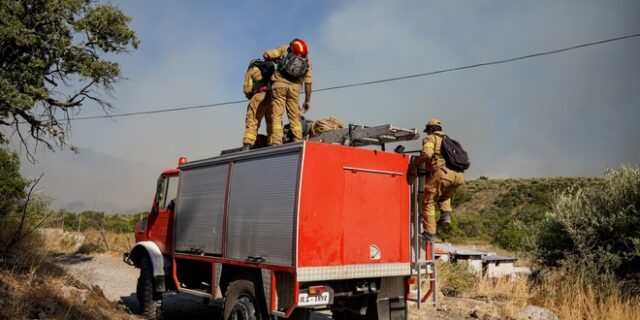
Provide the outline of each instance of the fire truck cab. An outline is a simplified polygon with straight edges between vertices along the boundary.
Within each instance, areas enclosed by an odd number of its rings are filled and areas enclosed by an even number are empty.
[[[202,160],[187,162],[182,160],[178,168],[165,171],[160,175],[150,214],[136,225],[136,243],[129,253],[125,253],[125,261],[141,269],[136,293],[143,313],[148,318],[160,318],[163,293],[173,291],[194,295],[211,300],[219,299],[223,305],[223,319],[308,319],[313,310],[331,310],[333,319],[406,319],[411,270],[412,181],[408,176],[410,155],[306,141],[261,149],[237,152]]]

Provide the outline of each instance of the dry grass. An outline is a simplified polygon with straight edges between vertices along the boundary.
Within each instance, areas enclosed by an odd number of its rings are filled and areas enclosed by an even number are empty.
[[[547,274],[544,280],[534,283],[525,277],[494,279],[473,276],[464,269],[448,263],[437,263],[439,287],[446,296],[454,296],[458,298],[467,298],[487,302],[496,307],[498,313],[500,317],[517,319],[517,314],[528,305],[535,305],[551,310],[561,319],[572,320],[576,319],[603,320],[640,319],[640,297],[633,297],[629,299],[624,299],[619,288],[610,288],[610,293],[605,297],[583,279],[556,272]]]
[[[90,229],[83,232],[86,238],[82,246],[78,251],[81,253],[87,253],[100,252],[120,254],[124,251],[129,251],[134,243],[135,245],[135,237],[133,233],[118,233],[109,231],[105,231]]]
[[[45,250],[49,251],[60,252],[75,252],[84,254],[103,253],[120,255],[124,251],[128,251],[135,242],[135,237],[133,233],[119,233],[108,231],[92,229],[85,230],[81,233],[71,232],[62,233],[60,229],[42,234],[47,237]]]
[[[569,277],[563,274],[554,274],[547,277],[545,281],[537,287],[531,299],[532,302],[552,310],[558,315],[560,319],[593,319],[595,320],[640,319],[640,297],[623,298],[620,288],[615,287],[609,288],[610,293],[604,296],[585,280],[578,277]]]
[[[137,319],[125,312],[117,305],[106,298],[99,287],[88,287],[69,275],[65,270],[47,260],[46,242],[40,235],[34,234],[18,243],[14,254],[4,268],[0,268],[0,319],[30,319],[43,317],[50,319]]]
[[[530,303],[531,293],[526,277],[522,276],[513,278],[505,277],[498,279],[492,279],[485,277],[478,277],[473,284],[463,295],[467,297],[476,299],[480,299],[491,302],[495,304],[501,317],[510,318],[516,318],[518,313],[526,307]]]
[[[91,288],[84,286],[69,276],[57,277],[35,273],[20,274],[5,270],[0,270],[0,287],[2,306],[0,313],[0,319],[29,319],[38,318],[40,314],[45,315],[46,319],[137,319],[124,312],[114,303],[105,298],[101,290],[97,287]]]

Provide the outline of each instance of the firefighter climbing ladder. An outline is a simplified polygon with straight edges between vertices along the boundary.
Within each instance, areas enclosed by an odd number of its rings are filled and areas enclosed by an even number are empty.
[[[410,293],[411,295],[408,300],[416,303],[417,308],[420,308],[423,303],[427,303],[435,307],[437,302],[436,293],[436,275],[434,253],[434,244],[430,241],[424,241],[419,238],[420,226],[420,213],[419,206],[420,194],[424,192],[421,188],[424,186],[424,176],[421,177],[415,177],[411,189],[411,208],[412,230],[411,247],[412,257],[411,264],[412,266],[411,277],[417,280],[415,284],[416,288]],[[426,294],[422,292],[425,287],[428,288]]]

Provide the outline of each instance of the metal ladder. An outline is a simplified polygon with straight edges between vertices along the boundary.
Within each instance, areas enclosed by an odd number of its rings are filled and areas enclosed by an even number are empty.
[[[384,152],[385,144],[395,142],[412,140],[416,140],[419,136],[416,129],[407,129],[394,127],[390,124],[369,127],[361,125],[349,124],[346,128],[325,132],[309,138],[308,141],[315,141],[329,143],[339,144],[358,147],[370,145],[376,145],[381,147]]]
[[[419,205],[419,195],[423,192],[424,176],[420,177],[415,177],[411,189],[411,212],[412,226],[411,249],[411,277],[417,278],[416,289],[411,291],[408,300],[416,303],[417,308],[420,308],[423,302],[435,307],[437,302],[436,287],[437,289],[434,249],[434,244],[430,241],[422,241],[419,236],[421,224]],[[428,287],[427,292],[423,294],[422,290],[423,286]],[[424,256],[422,253],[424,249]]]

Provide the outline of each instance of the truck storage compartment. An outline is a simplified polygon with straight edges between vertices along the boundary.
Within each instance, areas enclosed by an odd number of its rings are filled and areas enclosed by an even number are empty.
[[[242,260],[253,260],[271,264],[293,266],[293,252],[296,221],[295,217],[297,203],[298,177],[300,157],[300,151],[291,153],[268,155],[263,157],[235,162],[232,167],[232,173],[229,196],[227,257]]]
[[[302,281],[311,281],[333,279],[349,279],[373,277],[401,276],[410,274],[409,235],[410,213],[410,187],[406,175],[410,159],[406,155],[325,144],[307,143],[305,150],[299,214],[297,280]]]
[[[189,252],[221,255],[222,253],[225,194],[227,182],[228,164],[224,163],[218,165],[202,167],[182,171],[177,205],[175,250],[179,252]]]

